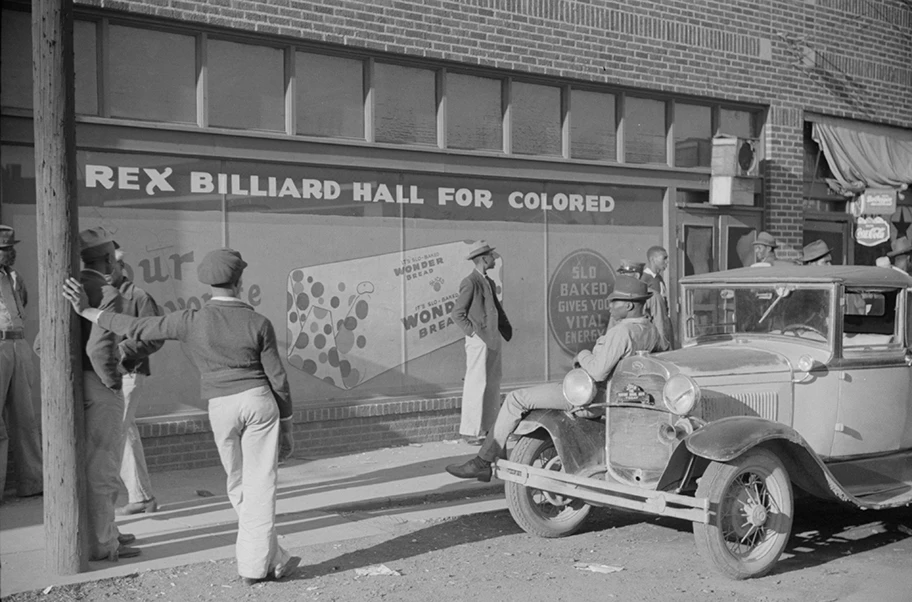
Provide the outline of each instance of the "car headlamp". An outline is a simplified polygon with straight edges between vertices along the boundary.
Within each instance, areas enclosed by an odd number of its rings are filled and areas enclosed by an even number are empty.
[[[562,390],[564,397],[568,403],[575,407],[581,407],[587,405],[595,398],[597,391],[596,383],[588,373],[582,368],[576,368],[569,371],[563,379]]]
[[[663,401],[668,410],[677,415],[683,416],[689,413],[700,399],[700,389],[696,382],[691,378],[682,374],[676,374],[667,381],[662,392]]]

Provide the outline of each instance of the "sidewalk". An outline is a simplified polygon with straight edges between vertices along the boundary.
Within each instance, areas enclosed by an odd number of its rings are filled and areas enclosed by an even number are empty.
[[[43,500],[9,498],[0,508],[0,596],[46,587],[125,575],[142,571],[235,557],[236,517],[225,494],[225,474],[220,466],[210,468],[152,473],[152,481],[159,507],[159,512],[118,518],[120,532],[136,534],[141,556],[116,562],[90,562],[88,572],[64,577],[47,574],[44,568]],[[503,484],[497,480],[490,483],[455,479],[443,471],[447,464],[467,460],[478,450],[462,442],[450,441],[410,445],[318,460],[293,459],[280,466],[277,517],[280,542],[287,549],[378,534],[382,531],[362,521],[347,520],[343,513],[502,494]],[[118,505],[127,499],[122,491]]]

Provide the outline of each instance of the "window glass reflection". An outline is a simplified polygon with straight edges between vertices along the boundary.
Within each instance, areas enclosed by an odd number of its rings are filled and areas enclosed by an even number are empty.
[[[675,103],[674,118],[675,165],[679,167],[709,167],[711,163],[712,142],[711,108],[707,106],[692,105],[681,103]]]
[[[722,108],[720,112],[720,119],[719,132],[725,134],[746,138],[758,136],[758,126],[756,114],[751,112],[739,110],[726,109]]]
[[[666,146],[665,101],[633,97],[628,96],[626,100],[625,129],[625,160],[629,163],[666,163]]]
[[[448,148],[488,150],[502,150],[502,131],[501,80],[453,73],[447,75],[447,144]]]
[[[208,43],[208,100],[210,125],[223,127],[280,131],[285,130],[284,115],[284,68],[283,53],[280,49],[263,46],[210,39]]]
[[[616,159],[616,142],[615,99],[614,95],[574,89],[571,93],[571,154],[572,158],[612,161]]]
[[[107,85],[107,99],[109,103],[111,116],[158,121],[196,123],[196,73],[195,40],[193,36],[114,25],[109,27],[109,46],[108,55],[111,77]]]
[[[295,60],[297,130],[298,134],[360,139],[364,139],[363,70],[361,60],[310,53],[298,52]]]
[[[561,108],[560,91],[559,87],[515,82],[512,86],[512,151],[517,154],[540,155],[561,155]]]
[[[435,73],[431,70],[381,63],[375,63],[375,138],[377,142],[436,145],[436,92]]]

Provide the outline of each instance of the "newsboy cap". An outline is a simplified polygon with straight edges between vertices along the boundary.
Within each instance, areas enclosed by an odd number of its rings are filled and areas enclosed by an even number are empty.
[[[752,244],[755,245],[764,245],[774,249],[778,247],[776,239],[770,234],[766,232],[760,232],[757,236],[755,240]]]
[[[488,245],[485,241],[481,240],[476,242],[471,249],[467,255],[465,259],[471,260],[475,258],[484,254],[492,252],[495,248]]]
[[[619,275],[615,280],[614,290],[608,296],[607,301],[644,301],[650,297],[653,292],[648,287],[646,283],[632,276],[626,275]]]
[[[823,240],[817,240],[803,247],[801,262],[803,264],[807,264],[817,260],[831,253],[831,250]]]
[[[895,257],[900,255],[912,253],[912,242],[905,236],[903,236],[891,241],[891,252],[886,255],[889,257]]]
[[[200,263],[197,268],[198,279],[201,283],[216,286],[235,283],[248,264],[244,261],[238,251],[228,248],[220,248],[209,252]]]
[[[115,249],[114,242],[110,232],[102,226],[97,226],[83,230],[79,232],[80,246],[80,255],[83,261],[90,261],[95,259],[99,259],[113,253]]]
[[[0,225],[0,248],[4,248],[11,247],[21,241],[15,239],[15,232],[12,227],[4,225]]]

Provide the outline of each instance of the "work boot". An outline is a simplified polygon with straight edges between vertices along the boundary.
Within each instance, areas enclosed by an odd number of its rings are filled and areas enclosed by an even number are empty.
[[[129,503],[122,507],[116,509],[115,514],[119,516],[130,515],[142,513],[151,513],[156,512],[158,507],[154,497],[147,500],[139,502]]]
[[[128,545],[132,543],[136,540],[136,536],[134,534],[126,533],[120,533],[118,536],[118,541],[120,545],[124,546]]]
[[[484,460],[477,456],[460,465],[454,464],[446,466],[446,471],[450,474],[459,478],[475,478],[482,482],[489,482],[492,476],[491,463]]]

